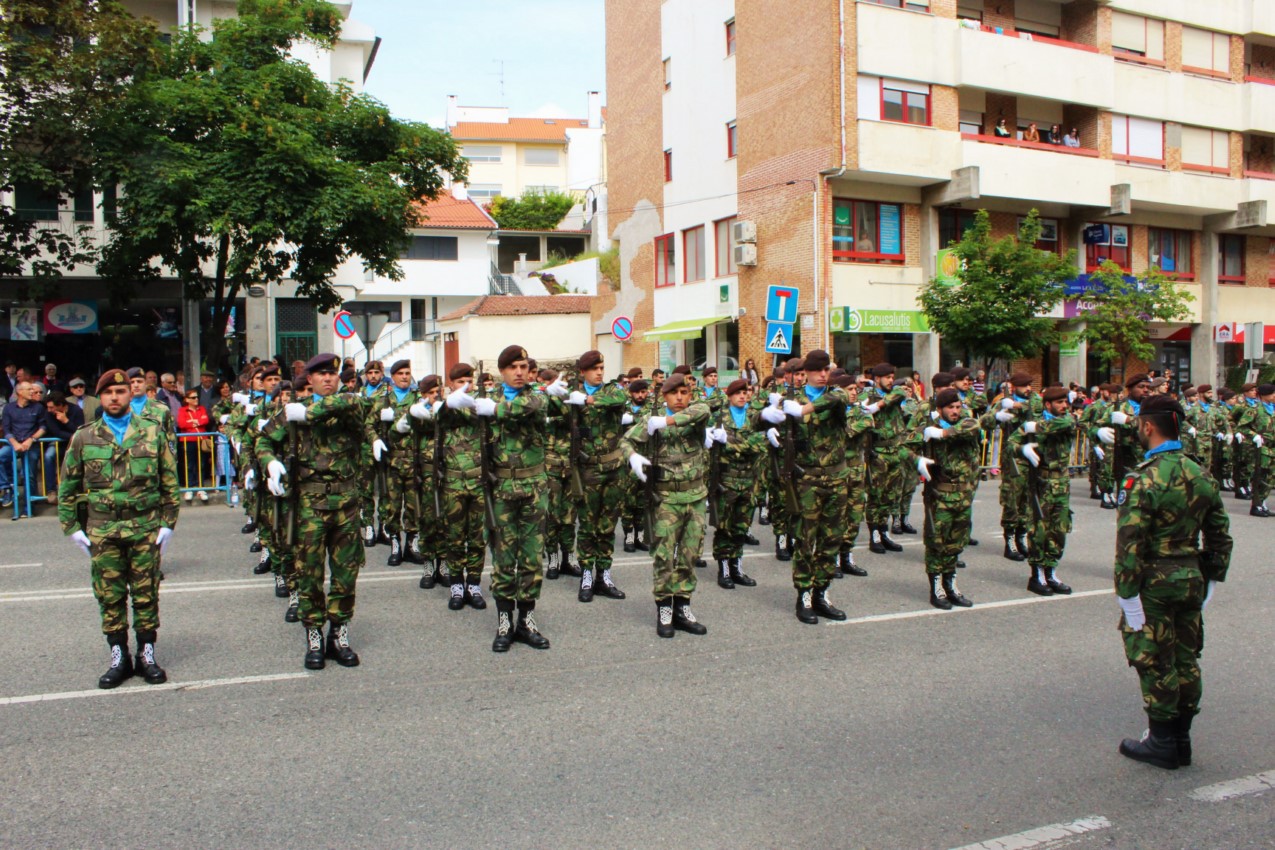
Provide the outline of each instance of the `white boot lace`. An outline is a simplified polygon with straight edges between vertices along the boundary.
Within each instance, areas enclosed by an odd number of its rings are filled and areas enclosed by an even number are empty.
[[[118,668],[122,666],[123,662],[123,654],[122,647],[118,645],[112,645],[111,650],[111,661],[110,666],[113,668]]]
[[[463,584],[459,583],[453,583],[450,588],[450,592],[451,596],[456,598],[463,597],[465,588]]]
[[[802,592],[800,599],[802,607],[808,609],[812,607],[812,594],[810,590],[806,590]]]
[[[529,612],[523,616],[523,627],[526,631],[534,634],[538,633],[538,629],[536,625],[532,614]]]
[[[671,625],[673,618],[673,611],[671,606],[667,605],[661,605],[658,610],[659,614],[659,621],[661,625]]]
[[[584,590],[591,589],[593,585],[593,574],[592,570],[584,570],[581,579],[581,589]]]
[[[501,611],[498,616],[498,628],[497,633],[501,636],[507,636],[510,632],[512,628],[511,619],[507,611]]]
[[[480,599],[482,598],[482,590],[480,585],[468,585],[468,591],[471,597],[471,598]]]
[[[322,649],[322,635],[321,630],[315,628],[307,629],[308,646],[311,651],[318,651]]]
[[[932,592],[935,597],[942,600],[947,598],[947,594],[942,584],[941,576],[932,576]]]
[[[334,639],[334,642],[338,648],[343,649],[349,648],[348,627],[348,623],[343,623],[335,628],[336,635]]]
[[[150,643],[143,643],[141,650],[141,655],[144,663],[148,665],[152,665],[155,663],[154,652],[154,645]]]
[[[693,623],[697,623],[695,616],[691,610],[688,603],[678,605],[677,613],[679,618],[687,622]]]
[[[291,591],[289,595],[289,605],[294,606],[299,605],[299,591]]]
[[[614,588],[616,587],[611,577],[609,568],[602,571],[601,578],[603,584],[610,588]]]

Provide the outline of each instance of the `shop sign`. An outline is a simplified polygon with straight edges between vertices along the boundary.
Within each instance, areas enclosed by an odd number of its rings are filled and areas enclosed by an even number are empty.
[[[939,250],[936,256],[936,279],[941,285],[954,286],[961,282],[959,275],[962,267],[962,261],[953,248]]]
[[[1073,332],[1060,333],[1059,340],[1059,355],[1062,357],[1079,357],[1080,353],[1080,334]]]
[[[829,313],[829,330],[833,333],[928,333],[930,329],[924,314],[919,311],[893,310],[863,310],[850,307],[833,307]]]
[[[98,315],[96,303],[92,301],[80,301],[61,300],[46,302],[44,306],[44,333],[49,334],[85,334],[98,332]]]

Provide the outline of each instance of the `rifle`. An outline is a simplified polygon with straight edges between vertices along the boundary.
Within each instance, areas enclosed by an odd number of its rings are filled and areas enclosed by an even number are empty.
[[[1215,482],[1220,485],[1223,479],[1225,465],[1224,452],[1225,442],[1216,440],[1216,436],[1211,426],[1207,437],[1214,445],[1211,446],[1211,457],[1210,472]]]
[[[925,457],[935,462],[929,466],[930,480],[926,481],[923,479],[922,495],[925,514],[926,538],[930,540],[938,540],[934,525],[934,486],[938,484],[939,466],[933,454],[932,444],[928,442],[922,442],[922,452]]]
[[[495,480],[493,460],[491,456],[490,433],[490,424],[487,417],[477,417],[480,421],[480,459],[482,488],[484,496],[484,517],[487,530],[489,534],[493,534],[497,526],[494,510],[494,499],[493,484]],[[486,388],[482,385],[483,361],[479,360],[479,398],[487,398]]]
[[[443,449],[443,443],[441,431],[441,409],[437,412],[433,412],[433,428],[434,434],[433,457],[433,493],[436,519],[441,520],[443,516],[441,493],[443,485],[443,468],[445,455]]]
[[[285,462],[288,472],[287,494],[289,513],[284,534],[285,546],[290,549],[295,543],[299,516],[300,500],[299,486],[300,482],[299,463],[299,437],[298,422],[288,422],[287,426],[289,445],[288,455]]]
[[[796,489],[796,477],[803,471],[796,463],[796,422],[794,417],[785,415],[785,428],[786,432],[783,449],[783,456],[782,475],[780,482],[783,492],[785,507],[790,517],[796,517],[800,512],[800,504]],[[794,391],[792,386],[788,385],[785,390],[785,399],[790,400]]]
[[[1127,443],[1121,432],[1121,428],[1113,425],[1113,430],[1115,434],[1115,440],[1111,448],[1113,475],[1113,480],[1117,490],[1121,487],[1124,475],[1129,466],[1127,454]],[[1119,410],[1119,405],[1115,405],[1115,410]]]
[[[644,487],[644,526],[645,539],[653,552],[656,544],[655,530],[656,524],[655,514],[659,496],[656,484],[659,472],[658,466],[661,437],[660,430],[649,435],[651,446],[650,467]]]
[[[581,461],[584,457],[582,443],[583,438],[580,421],[581,413],[581,407],[577,405],[569,405],[569,426],[570,430],[569,453],[569,476],[570,496],[575,501],[583,500],[584,490],[580,466]]]
[[[1040,499],[1041,483],[1038,466],[1033,466],[1029,461],[1027,465],[1027,474],[1028,490],[1033,514],[1038,522],[1043,521],[1045,517]],[[1046,460],[1040,452],[1040,444],[1035,435],[1031,435],[1032,439],[1023,444],[1037,446],[1037,452],[1042,463]]]
[[[708,483],[708,522],[713,528],[718,528],[719,522],[719,513],[717,505],[717,500],[722,491],[721,480],[721,445],[715,441],[710,450],[710,457]],[[710,420],[712,428],[720,427],[720,412]]]
[[[388,458],[388,434],[387,423],[380,420],[380,409],[376,413],[377,417],[375,427],[377,436],[386,447],[380,460],[374,459],[374,493],[378,504],[388,500],[387,472]],[[388,403],[388,390],[384,405],[382,405],[382,410]]]

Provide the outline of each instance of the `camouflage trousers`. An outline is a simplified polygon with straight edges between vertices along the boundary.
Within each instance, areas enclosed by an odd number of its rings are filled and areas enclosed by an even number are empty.
[[[832,581],[844,534],[842,523],[845,513],[847,472],[843,469],[835,473],[810,469],[800,480],[798,494],[800,510],[795,525],[796,546],[792,563],[792,578],[794,587],[800,590],[825,587]]]
[[[904,485],[905,452],[901,448],[893,447],[874,448],[867,457],[868,475],[868,485],[866,501],[866,510],[869,525],[882,525],[888,523],[891,513],[901,503]]]
[[[1028,461],[1021,457],[1015,458],[1004,457],[1002,461],[999,500],[1001,507],[1001,525],[1006,535],[1026,532],[1032,523],[1032,519],[1027,482],[1023,466]],[[1010,450],[1007,445],[1004,451],[1008,454]],[[1014,464],[1019,464],[1015,470]]]
[[[1113,452],[1113,447],[1102,444],[1094,443],[1101,447],[1105,454],[1105,458],[1098,463],[1098,486],[1102,492],[1114,494],[1116,484],[1114,475]]]
[[[444,490],[442,500],[443,514],[442,523],[444,531],[443,556],[453,581],[459,583],[463,572],[468,574],[467,584],[479,585],[485,559],[487,536],[485,525],[484,493],[476,480],[467,481],[471,487],[453,487],[450,480]]]
[[[1256,505],[1266,501],[1271,491],[1271,476],[1275,469],[1275,449],[1266,446],[1260,448],[1254,447],[1254,469],[1251,481],[1252,493],[1252,500]]]
[[[718,522],[713,535],[712,550],[714,560],[722,560],[742,557],[746,538],[750,527],[753,508],[753,490],[751,478],[736,482],[723,482],[723,491],[717,495],[716,512]]]
[[[1029,537],[1029,565],[1033,567],[1056,568],[1062,556],[1067,536],[1072,529],[1073,517],[1070,507],[1070,479],[1065,476],[1056,478],[1040,478],[1038,500],[1042,514],[1038,518],[1033,511]]]
[[[386,494],[384,500],[380,503],[378,512],[381,524],[387,534],[394,535],[403,532],[410,535],[419,532],[417,501],[418,497],[418,483],[414,468],[396,468],[392,465],[387,465],[385,472]]]
[[[377,518],[375,493],[376,466],[370,448],[365,445],[361,452],[361,459],[358,475],[358,487],[360,511],[359,526],[375,526]]]
[[[132,598],[134,631],[155,631],[160,625],[158,607],[160,556],[156,541],[157,531],[93,541],[91,548],[91,573],[94,593],[100,608],[103,633],[109,635],[126,631],[128,627],[128,599]]]
[[[622,476],[629,474],[627,468],[623,466],[609,472],[599,472],[596,468],[588,467],[581,470],[584,492],[584,496],[578,506],[579,527],[576,542],[578,560],[581,569],[592,569],[596,573],[611,567],[615,544],[614,534],[620,515],[626,484]]]
[[[1236,483],[1237,488],[1241,486],[1250,486],[1254,471],[1254,456],[1256,447],[1252,445],[1250,438],[1246,435],[1244,443],[1236,443],[1232,449],[1232,461],[1234,472],[1233,477]]]
[[[955,572],[958,557],[968,544],[972,527],[972,507],[975,488],[951,484],[936,485],[925,496],[925,522],[924,526],[925,568],[927,575],[940,575]]]
[[[630,476],[625,482],[624,493],[621,506],[621,527],[626,534],[636,529],[640,531],[644,528],[645,520],[644,495],[644,489],[640,481]]]
[[[1133,632],[1121,618],[1120,629],[1129,665],[1138,673],[1145,710],[1151,720],[1166,721],[1179,716],[1193,716],[1199,712],[1202,689],[1201,675],[1198,661],[1203,645],[1202,605],[1206,584],[1193,559],[1177,568],[1151,572],[1140,593],[1146,619],[1143,629]]]
[[[576,505],[570,494],[570,477],[569,468],[564,464],[560,466],[549,464],[548,469],[547,485],[548,497],[545,518],[544,538],[546,551],[552,552],[560,550],[570,552],[574,551],[576,534]]]
[[[1091,488],[1097,488],[1105,491],[1103,485],[1102,462],[1091,446],[1089,450],[1089,454],[1087,466],[1087,474],[1088,482]]]
[[[781,485],[773,463],[767,463],[765,477],[765,495],[769,508],[769,517],[773,532],[776,536],[789,533],[790,520],[785,504],[784,489]]]
[[[309,628],[320,628],[326,619],[338,624],[348,622],[353,616],[357,577],[365,561],[364,547],[359,535],[359,502],[356,492],[334,495],[310,494],[302,492],[300,503],[295,556],[298,572],[299,612],[301,621]],[[328,581],[325,595],[325,575]]]
[[[849,464],[847,468],[848,475],[844,487],[846,498],[841,526],[842,534],[840,551],[845,552],[852,550],[856,544],[860,529],[864,519],[867,495],[864,483],[864,464]]]
[[[426,563],[426,569],[432,571],[432,561],[436,558],[444,558],[444,532],[437,510],[434,495],[436,485],[431,472],[423,471],[423,481],[418,482],[417,493],[419,508],[419,514],[417,518],[418,548]]]
[[[654,510],[654,540],[651,550],[653,558],[653,593],[656,600],[665,600],[672,596],[690,597],[697,585],[694,562],[701,552],[705,528],[705,507],[702,501],[686,504],[671,503],[666,499],[661,499]]]
[[[495,498],[493,506],[497,527],[490,537],[493,561],[491,592],[494,598],[521,601],[537,600],[540,595],[543,574],[542,555],[545,544],[544,534],[545,516],[549,500],[548,490],[540,487],[532,497],[518,499]]]
[[[920,482],[920,477],[913,463],[904,463],[901,467],[901,473],[902,481],[899,501],[891,513],[900,517],[906,517],[909,513],[912,499]]]
[[[284,500],[278,511],[278,523],[276,527],[275,497],[263,494],[262,498],[267,500],[262,515],[260,534],[263,546],[269,554],[272,573],[283,577],[287,587],[290,592],[298,589],[298,575],[295,556],[295,546],[288,546],[286,542],[286,534],[289,517],[287,506],[290,500]]]

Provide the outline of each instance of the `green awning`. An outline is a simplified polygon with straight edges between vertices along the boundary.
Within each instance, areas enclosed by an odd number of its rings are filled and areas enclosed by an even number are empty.
[[[672,341],[699,338],[705,327],[730,320],[730,316],[720,316],[671,322],[643,333],[645,341]]]

